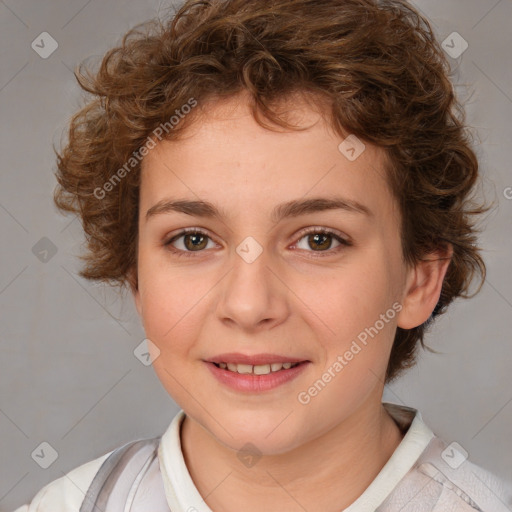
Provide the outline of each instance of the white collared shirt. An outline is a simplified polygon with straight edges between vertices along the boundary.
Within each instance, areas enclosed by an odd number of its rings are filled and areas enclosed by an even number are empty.
[[[501,512],[512,512],[512,487],[488,471],[463,459],[461,463],[460,455],[436,436],[423,421],[420,413],[414,409],[394,404],[384,403],[386,409],[405,434],[401,442],[376,477],[355,502],[341,512]],[[181,450],[180,427],[185,415],[181,410],[174,418],[163,435],[158,448],[158,457],[168,506],[172,512],[212,512],[198,491],[190,475]],[[30,503],[19,508],[14,512],[78,512],[85,494],[93,478],[103,462],[112,451],[98,458],[80,466],[42,488],[34,497]]]

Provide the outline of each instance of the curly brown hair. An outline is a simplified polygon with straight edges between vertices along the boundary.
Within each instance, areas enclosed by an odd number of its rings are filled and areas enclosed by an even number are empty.
[[[486,211],[485,206],[474,204],[472,197],[478,176],[478,163],[464,119],[464,112],[452,89],[449,64],[427,20],[403,0],[188,0],[167,20],[157,18],[137,25],[125,34],[120,45],[106,52],[97,71],[93,72],[82,62],[74,73],[81,87],[94,96],[71,118],[68,144],[57,157],[57,186],[54,199],[59,209],[79,214],[86,236],[88,252],[80,257],[86,262],[80,276],[136,290],[138,209],[141,162],[135,158],[154,137],[158,126],[166,126],[164,139],[176,139],[197,117],[201,108],[195,108],[171,127],[169,120],[194,99],[198,104],[228,98],[242,91],[250,93],[252,113],[256,121],[266,128],[297,129],[278,114],[278,103],[296,93],[307,95],[309,101],[318,102],[333,128],[342,136],[350,134],[383,148],[387,157],[387,179],[400,208],[403,257],[406,264],[414,264],[443,245],[452,244],[453,254],[436,308],[426,323],[412,329],[397,328],[386,377],[387,383],[415,363],[417,342],[423,343],[426,328],[457,297],[467,297],[474,275],[481,274],[480,290],[485,278],[485,265],[477,248],[475,216]]]

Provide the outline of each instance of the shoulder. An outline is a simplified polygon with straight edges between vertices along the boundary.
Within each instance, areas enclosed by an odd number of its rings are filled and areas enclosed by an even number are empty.
[[[439,438],[435,437],[420,458],[413,471],[431,483],[430,488],[438,498],[432,512],[443,512],[447,510],[468,511],[478,510],[484,512],[510,512],[512,508],[512,485],[488,470],[470,461],[460,445],[453,443],[449,445]]]
[[[389,512],[399,510],[403,512],[415,512],[420,509],[431,512],[445,512],[449,510],[455,512],[512,512],[512,485],[486,469],[476,464],[468,458],[468,452],[459,444],[455,442],[448,444],[434,433],[424,422],[418,410],[400,405],[385,403],[386,408],[402,430],[407,430],[403,440],[393,455],[395,467],[403,466],[408,469],[385,499],[379,512]]]
[[[39,490],[30,502],[15,510],[14,512],[78,512],[88,488],[97,472],[105,460],[112,452],[111,451],[95,459],[75,468],[67,473],[62,477],[51,482]]]

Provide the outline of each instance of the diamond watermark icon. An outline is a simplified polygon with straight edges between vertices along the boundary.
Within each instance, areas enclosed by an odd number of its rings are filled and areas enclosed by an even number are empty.
[[[134,353],[135,357],[146,366],[150,366],[160,355],[160,350],[150,339],[145,339],[135,348]]]
[[[237,455],[238,459],[248,468],[252,468],[260,459],[262,455],[261,451],[252,443],[247,443],[238,451]]]
[[[46,469],[58,459],[58,454],[56,450],[47,442],[41,442],[31,454],[32,459],[38,464],[41,468]]]
[[[252,236],[247,237],[237,246],[236,251],[247,263],[251,263],[255,261],[263,251],[262,247]]]
[[[366,147],[364,143],[355,135],[351,134],[338,145],[339,151],[350,161],[355,161],[364,151]]]
[[[32,248],[32,252],[41,262],[46,263],[56,254],[58,249],[55,245],[50,239],[46,237],[42,237]]]
[[[39,54],[40,58],[46,59],[50,57],[58,47],[57,41],[47,32],[42,32],[32,41],[31,46],[34,51]]]
[[[462,465],[466,461],[468,457],[468,453],[458,442],[453,442],[446,447],[443,451],[441,455],[443,459],[448,465],[454,469],[456,469]]]
[[[452,32],[442,43],[442,47],[449,56],[454,59],[458,58],[468,49],[469,45],[467,41],[457,32]]]

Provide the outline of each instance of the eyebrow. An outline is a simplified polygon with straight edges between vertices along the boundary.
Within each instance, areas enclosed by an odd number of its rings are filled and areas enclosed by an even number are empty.
[[[296,217],[301,215],[324,211],[337,209],[353,213],[359,213],[371,217],[373,216],[373,212],[367,207],[355,201],[339,197],[327,198],[318,197],[316,198],[293,200],[277,205],[272,211],[271,216],[271,220],[276,223],[285,218]],[[162,199],[146,211],[146,221],[159,214],[163,214],[171,212],[177,212],[199,217],[209,218],[224,219],[228,218],[227,214],[222,208],[218,208],[209,201],[180,199]]]

